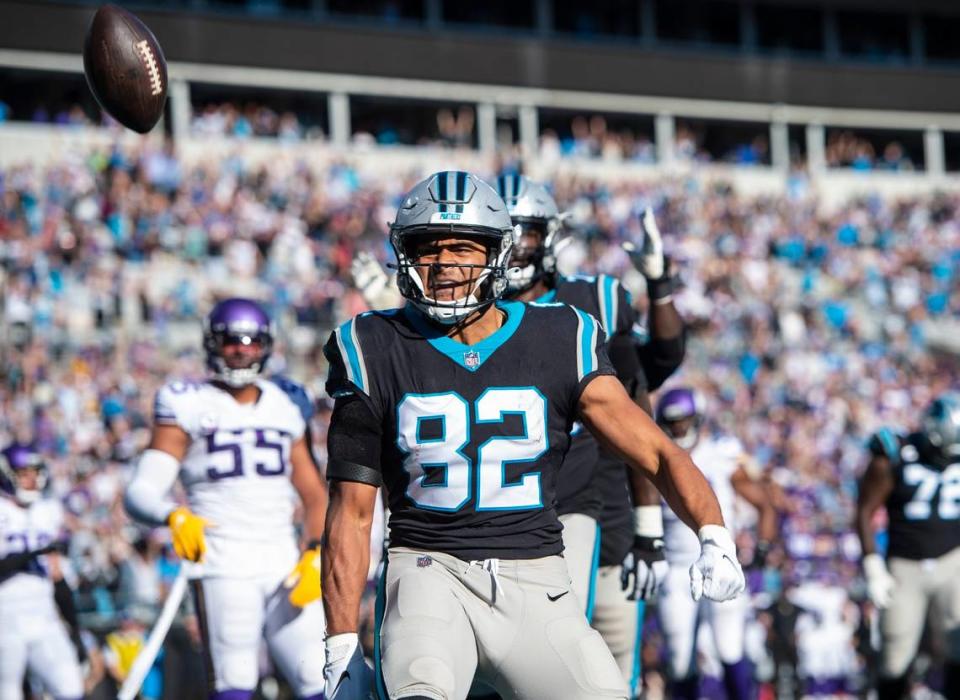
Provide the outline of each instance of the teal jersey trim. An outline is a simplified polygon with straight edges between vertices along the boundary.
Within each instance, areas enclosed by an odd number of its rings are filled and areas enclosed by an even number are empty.
[[[633,650],[633,660],[631,677],[629,685],[629,689],[632,697],[638,697],[641,689],[642,679],[642,663],[641,654],[643,630],[645,615],[645,601],[639,599],[637,602],[636,632]]]
[[[411,305],[406,306],[406,315],[416,330],[421,333],[436,350],[469,371],[476,371],[506,342],[511,338],[519,327],[525,312],[524,303],[508,301],[498,301],[495,306],[507,314],[507,320],[496,332],[478,343],[471,345],[464,344],[450,338],[443,333],[443,328],[431,324]]]
[[[355,319],[351,319],[337,329],[336,335],[339,346],[344,358],[347,371],[348,379],[364,392],[367,392],[366,370],[356,334]]]
[[[576,312],[580,319],[578,343],[578,373],[581,380],[586,376],[596,370],[597,361],[594,345],[596,341],[597,323],[589,314],[575,307],[570,307]]]
[[[386,587],[388,560],[387,550],[383,551],[383,565],[380,578],[378,582],[375,601],[374,656],[374,665],[375,687],[377,700],[388,700],[382,669],[382,653],[380,639],[380,634],[386,609]]]
[[[877,436],[882,444],[888,458],[892,463],[896,463],[899,456],[900,449],[895,436],[889,428],[883,427],[877,432]]]
[[[615,333],[616,329],[618,310],[618,299],[616,289],[618,285],[618,281],[614,278],[607,275],[600,275],[599,280],[598,289],[601,314],[601,324],[606,335],[609,339]]]
[[[536,299],[533,303],[550,303],[554,302],[557,294],[556,289],[554,289],[547,292],[540,297]]]
[[[601,528],[598,523],[596,530],[593,555],[591,564],[591,568],[589,576],[588,595],[585,612],[588,622],[592,623],[596,599],[596,593],[599,564],[601,549]]]

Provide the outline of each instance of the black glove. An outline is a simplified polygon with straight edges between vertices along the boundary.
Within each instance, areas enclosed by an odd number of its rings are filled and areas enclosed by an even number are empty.
[[[664,544],[662,538],[647,537],[635,535],[631,549],[623,560],[621,575],[621,582],[622,590],[630,590],[627,600],[651,600],[668,572],[668,565],[665,560],[663,550]]]
[[[758,540],[754,549],[753,557],[747,568],[753,570],[765,568],[771,547],[771,543],[764,540]]]
[[[51,553],[66,554],[68,549],[69,543],[65,540],[56,540],[33,552],[34,556],[49,554]]]

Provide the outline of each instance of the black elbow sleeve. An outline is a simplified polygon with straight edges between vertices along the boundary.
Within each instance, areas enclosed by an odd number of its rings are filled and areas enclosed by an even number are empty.
[[[649,390],[653,391],[660,387],[681,365],[685,355],[685,332],[679,335],[668,339],[651,338],[648,343],[639,348],[640,359],[646,377]]]

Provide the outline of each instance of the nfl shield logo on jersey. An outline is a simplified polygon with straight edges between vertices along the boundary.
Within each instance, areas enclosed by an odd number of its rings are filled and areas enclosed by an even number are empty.
[[[464,363],[468,368],[473,369],[479,366],[480,362],[480,354],[475,351],[469,351],[464,354]]]
[[[417,567],[421,568],[425,568],[431,566],[433,562],[432,557],[424,555],[426,556],[419,556],[416,561]]]

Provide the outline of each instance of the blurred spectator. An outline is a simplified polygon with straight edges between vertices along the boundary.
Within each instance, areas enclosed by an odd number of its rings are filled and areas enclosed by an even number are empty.
[[[168,145],[104,149],[44,166],[15,166],[0,172],[0,294],[4,316],[0,347],[0,440],[35,440],[49,458],[52,490],[66,505],[80,603],[90,624],[111,633],[130,605],[156,607],[177,570],[163,531],[148,535],[130,525],[119,502],[123,483],[147,439],[153,394],[168,376],[202,377],[198,319],[218,296],[246,293],[265,301],[281,330],[272,368],[302,378],[321,395],[324,371],[320,348],[333,324],[365,308],[349,277],[350,262],[361,248],[386,262],[385,226],[402,194],[422,175],[415,170],[392,178],[336,160],[314,169],[291,157],[255,166],[236,155],[194,163],[182,162]],[[906,429],[935,394],[958,383],[957,366],[928,347],[927,328],[960,317],[960,196],[863,197],[826,209],[798,174],[786,196],[753,195],[695,177],[661,177],[655,183],[563,177],[553,184],[576,238],[560,258],[563,271],[612,272],[639,293],[644,282],[633,275],[618,242],[637,233],[639,211],[653,205],[682,284],[675,297],[691,327],[687,360],[677,380],[700,387],[709,398],[709,422],[740,438],[776,491],[782,512],[781,549],[753,586],[760,609],[812,580],[843,594],[838,614],[830,613],[828,637],[848,639],[858,622],[845,602],[857,589],[859,551],[849,527],[866,436],[882,424]],[[631,152],[622,133],[612,136],[604,120],[583,117],[572,122],[570,139],[545,130],[542,147],[594,157]],[[436,119],[454,146],[473,115],[449,112]],[[196,663],[195,636],[178,626],[178,665]],[[789,620],[777,620],[777,663],[790,665]],[[315,453],[323,463],[326,403],[315,427]],[[678,145],[697,155],[696,135],[678,133]],[[887,148],[883,160],[898,163],[903,154]],[[842,673],[857,673],[855,659],[847,658]]]
[[[196,136],[230,136],[238,138],[261,137],[275,137],[285,141],[315,140],[324,138],[322,130],[316,126],[305,127],[298,115],[292,111],[278,112],[267,105],[249,102],[242,106],[233,102],[211,103],[194,112],[191,125],[191,132]]]

